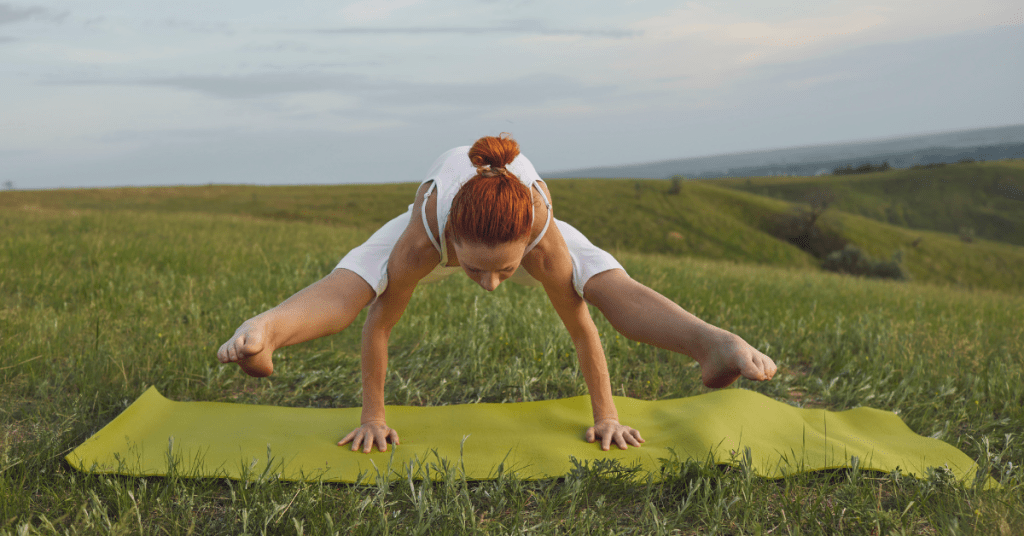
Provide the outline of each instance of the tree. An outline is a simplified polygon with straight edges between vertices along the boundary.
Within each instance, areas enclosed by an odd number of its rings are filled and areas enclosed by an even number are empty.
[[[790,212],[776,215],[773,219],[772,234],[795,245],[818,258],[823,258],[832,252],[843,248],[846,244],[846,240],[835,231],[822,229],[818,224],[826,210],[837,201],[839,197],[832,188],[817,188],[807,192],[803,197],[806,205],[794,206]]]
[[[809,233],[814,226],[827,209],[838,200],[838,195],[830,188],[818,188],[807,192],[804,196],[804,201],[809,205],[809,209],[798,209],[803,221],[803,229],[805,234]]]
[[[5,181],[4,180],[3,187],[6,190],[14,190],[15,187],[13,182],[9,180]]]
[[[666,193],[670,195],[679,195],[681,191],[681,184],[684,178],[683,176],[677,175],[670,178],[671,183],[670,186]]]

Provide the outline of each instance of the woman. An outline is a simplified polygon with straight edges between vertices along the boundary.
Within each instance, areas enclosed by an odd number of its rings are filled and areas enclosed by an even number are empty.
[[[363,395],[361,426],[345,436],[337,445],[352,443],[351,449],[369,453],[374,445],[383,453],[388,442],[399,444],[398,433],[385,422],[384,387],[389,336],[419,283],[436,281],[460,270],[489,292],[505,280],[543,287],[573,341],[592,402],[594,425],[585,433],[588,443],[601,439],[601,449],[608,450],[613,442],[622,450],[645,442],[637,430],[619,423],[602,346],[586,303],[594,304],[618,331],[630,339],[692,356],[701,366],[703,384],[722,388],[741,376],[755,380],[769,380],[776,372],[776,363],[734,334],[705,323],[660,294],[633,280],[612,256],[594,246],[572,226],[553,218],[550,192],[513,139],[506,135],[480,138],[472,147],[459,147],[442,154],[423,181],[408,212],[386,224],[365,243],[347,254],[332,273],[291,297],[278,306],[244,322],[217,353],[221,363],[237,362],[250,376],[271,375],[273,350],[345,330],[366,304],[370,306],[362,334],[361,362]]]

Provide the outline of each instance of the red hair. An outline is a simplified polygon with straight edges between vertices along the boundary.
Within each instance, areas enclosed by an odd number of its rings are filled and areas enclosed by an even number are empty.
[[[530,190],[514,175],[505,168],[519,155],[519,145],[509,134],[503,133],[497,137],[490,136],[479,138],[469,151],[469,157],[472,163],[477,166],[477,174],[464,184],[453,200],[449,216],[449,225],[454,240],[460,244],[464,241],[492,246],[527,239],[532,228],[531,211],[533,200]]]

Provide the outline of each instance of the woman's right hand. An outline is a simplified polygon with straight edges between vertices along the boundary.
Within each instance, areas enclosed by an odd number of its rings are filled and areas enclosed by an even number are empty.
[[[269,340],[269,327],[266,322],[260,321],[257,317],[247,321],[240,326],[231,338],[220,347],[217,354],[218,360],[222,363],[236,363],[248,374],[255,377],[267,377],[273,372],[272,356],[274,349]]]
[[[399,446],[399,437],[396,431],[387,426],[384,421],[370,421],[362,425],[345,436],[342,440],[338,442],[338,446],[342,446],[352,441],[351,451],[358,451],[361,446],[364,453],[369,453],[376,443],[380,452],[386,452],[388,442]]]

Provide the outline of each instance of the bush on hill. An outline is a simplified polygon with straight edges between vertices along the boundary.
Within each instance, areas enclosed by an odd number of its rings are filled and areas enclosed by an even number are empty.
[[[808,206],[796,205],[789,214],[776,214],[771,223],[771,231],[773,235],[787,241],[805,251],[820,259],[825,257],[831,252],[842,249],[848,241],[836,232],[823,230],[818,224],[824,214],[838,199],[838,195],[831,188],[815,188],[805,193],[803,199]]]
[[[900,263],[902,255],[898,251],[889,261],[877,261],[859,248],[851,244],[847,244],[842,250],[834,251],[826,256],[822,264],[822,268],[834,272],[874,278],[882,278],[898,280],[906,280],[910,278]]]
[[[824,213],[839,199],[839,195],[830,188],[815,188],[806,192],[803,198],[808,206],[796,205],[789,214],[776,214],[772,223],[772,233],[777,237],[788,241],[822,261],[822,268],[830,271],[861,276],[902,280],[909,279],[908,274],[900,264],[901,256],[898,252],[890,261],[876,261],[859,248],[853,245],[839,232],[833,229],[825,229],[818,225]]]
[[[834,168],[833,175],[839,175],[860,174],[878,172],[887,171],[891,169],[890,165],[887,161],[877,166],[870,163],[863,164],[855,168],[851,165],[847,165],[845,168],[839,167]]]

